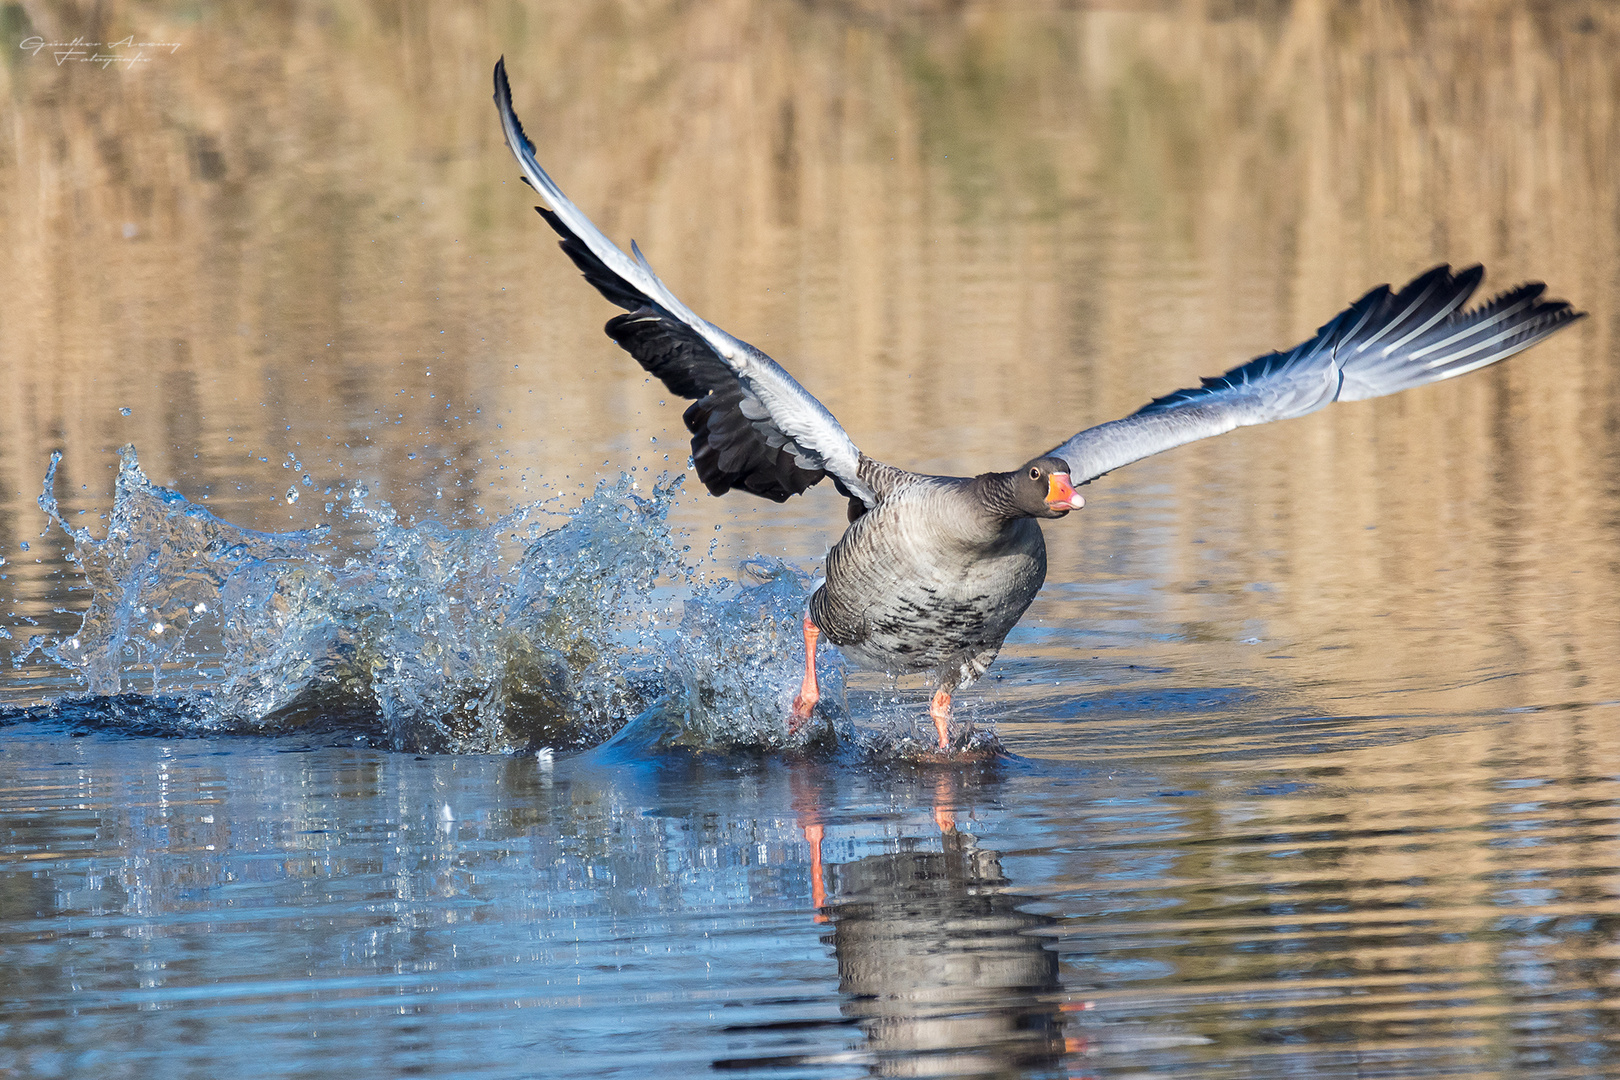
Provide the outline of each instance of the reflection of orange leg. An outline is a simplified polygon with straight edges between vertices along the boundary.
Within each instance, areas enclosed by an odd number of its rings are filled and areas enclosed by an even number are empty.
[[[820,824],[805,826],[804,835],[810,847],[811,859],[811,874],[812,902],[816,912],[813,919],[818,922],[827,922],[827,917],[821,910],[825,905],[825,887],[823,877],[822,842],[824,835],[824,827]]]
[[[1093,1040],[1083,1036],[1077,1037],[1072,1036],[1064,1038],[1064,1053],[1069,1054],[1090,1054],[1094,1048]],[[1071,1002],[1062,1003],[1059,1007],[1061,1013],[1091,1010],[1095,1008],[1095,1002],[1089,1001]]]
[[[790,718],[790,731],[796,731],[805,720],[809,719],[820,696],[815,674],[815,652],[820,632],[807,613],[804,619],[805,655],[805,672],[800,690],[793,703]]]
[[[942,834],[954,831],[956,827],[955,813],[950,804],[954,798],[954,790],[949,776],[943,773],[936,778],[934,796],[934,816],[936,823]]]
[[[939,740],[939,750],[949,751],[949,722],[951,714],[951,696],[948,690],[942,687],[933,696],[930,707],[930,714],[935,724]]]

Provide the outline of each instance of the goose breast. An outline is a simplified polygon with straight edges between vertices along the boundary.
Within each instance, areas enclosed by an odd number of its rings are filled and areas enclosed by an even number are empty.
[[[984,671],[1045,580],[1046,550],[1039,525],[1033,519],[993,520],[971,505],[962,485],[930,479],[896,493],[856,520],[826,557],[826,580],[809,603],[812,621],[858,666],[894,672],[938,671],[947,685],[971,681]]]

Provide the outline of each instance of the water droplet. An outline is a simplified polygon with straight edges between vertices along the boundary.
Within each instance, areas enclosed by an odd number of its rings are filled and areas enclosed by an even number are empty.
[[[121,416],[129,417],[132,413],[132,409],[128,407],[120,407],[119,411]]]
[[[300,494],[295,486],[291,486],[287,489],[286,496],[286,503],[292,504],[297,502]]]
[[[152,623],[151,632],[154,636],[161,635],[165,629],[165,625],[160,622]]]
[[[19,544],[19,549],[26,552],[30,550],[30,543],[24,541]]]

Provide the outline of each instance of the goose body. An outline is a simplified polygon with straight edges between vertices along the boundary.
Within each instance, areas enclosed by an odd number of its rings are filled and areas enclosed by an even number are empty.
[[[987,512],[974,480],[914,475],[893,470],[892,486],[884,487],[877,506],[856,518],[826,558],[825,582],[813,593],[809,605],[809,620],[857,666],[895,671],[933,672],[947,689],[975,679],[989,667],[1008,632],[1022,616],[1046,578],[1046,549],[1040,528],[1031,517],[1005,517]]]
[[[806,670],[792,713],[795,723],[809,717],[818,698],[813,654],[823,634],[859,667],[932,674],[938,686],[931,708],[942,751],[949,748],[950,695],[983,674],[1045,581],[1046,553],[1039,519],[1058,519],[1085,505],[1074,488],[1141,458],[1243,426],[1307,415],[1337,400],[1364,400],[1464,374],[1510,357],[1583,316],[1564,302],[1544,300],[1542,283],[1524,283],[1475,308],[1465,308],[1483,278],[1483,268],[1434,267],[1397,291],[1383,285],[1368,292],[1291,350],[1264,355],[1191,387],[1160,397],[1129,416],[1082,431],[1018,468],[970,477],[923,476],[863,456],[835,417],[770,357],[692,312],[661,282],[634,242],[627,256],[567,198],[540,165],[514,111],[503,61],[495,67],[495,97],[507,142],[527,180],[548,205],[536,208],[562,239],[560,246],[604,297],[628,311],[608,321],[605,331],[672,392],[693,400],[683,417],[692,435],[693,466],[711,494],[740,490],[780,503],[828,477],[849,500],[850,527],[827,556],[824,582],[812,593],[805,618]]]

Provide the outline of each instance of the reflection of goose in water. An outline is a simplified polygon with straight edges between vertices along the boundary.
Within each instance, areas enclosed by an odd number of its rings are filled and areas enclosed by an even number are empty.
[[[931,706],[941,751],[948,749],[951,693],[983,674],[1045,580],[1046,554],[1038,519],[1059,519],[1084,505],[1074,487],[1148,456],[1240,427],[1307,415],[1335,401],[1374,398],[1463,374],[1512,356],[1580,317],[1567,303],[1541,300],[1544,285],[1524,284],[1470,311],[1466,305],[1483,277],[1483,268],[1436,267],[1396,291],[1379,286],[1322,326],[1315,337],[1289,351],[1261,356],[1200,385],[1158,398],[1129,416],[1085,430],[1013,470],[959,478],[918,474],[866,458],[831,413],[771,358],[694,313],[657,277],[635,244],[627,256],[584,215],[541,168],[513,110],[503,62],[495,68],[495,96],[507,141],[529,182],[549,205],[539,211],[562,238],[563,249],[604,297],[628,311],[606,323],[606,332],[673,393],[694,400],[683,418],[693,434],[693,463],[703,484],[716,495],[736,489],[781,502],[829,477],[848,501],[849,528],[827,556],[824,583],[812,594],[804,624],[807,668],[791,713],[795,725],[809,718],[819,698],[814,661],[816,642],[823,632],[856,665],[895,672],[927,672],[939,685]],[[1032,372],[1024,393],[1049,396],[1055,374]]]
[[[941,832],[938,851],[930,839],[901,840],[897,849],[838,864],[824,864],[821,851],[827,836],[813,779],[795,774],[795,805],[811,852],[812,898],[836,958],[844,1017],[864,1031],[865,1043],[855,1056],[877,1075],[997,1075],[1057,1062],[1066,1051],[1057,957],[1026,931],[1052,923],[1051,918],[1019,909],[1033,900],[1010,892],[998,856],[956,826],[957,774],[937,776],[933,792],[934,818]]]
[[[1057,999],[1060,990],[1057,956],[1024,931],[1051,923],[1051,918],[1019,910],[1031,900],[1004,891],[1009,883],[994,852],[980,848],[973,836],[952,828],[942,833],[942,851],[912,847],[829,867],[829,916],[842,993],[848,996],[841,1010],[863,1029],[874,1072],[879,1075],[986,1075],[1057,1062],[1065,1050]]]

